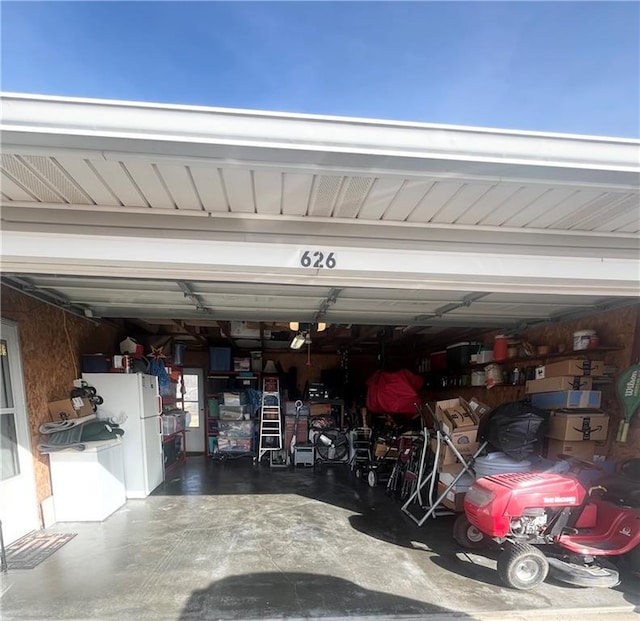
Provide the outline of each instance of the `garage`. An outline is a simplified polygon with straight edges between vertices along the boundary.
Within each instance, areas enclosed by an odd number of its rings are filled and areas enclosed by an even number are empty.
[[[154,618],[384,617],[456,613],[472,618],[512,610],[540,615],[550,604],[583,616],[585,607],[630,614],[638,603],[637,590],[573,590],[545,583],[543,595],[506,590],[496,581],[491,563],[441,545],[452,540],[450,515],[417,526],[383,488],[356,480],[346,462],[319,468],[271,467],[272,450],[258,466],[237,456],[230,442],[219,452],[220,434],[208,431],[215,395],[261,389],[275,367],[282,412],[298,398],[308,405],[339,405],[341,430],[372,422],[380,412],[366,412],[366,383],[376,370],[407,370],[422,379],[418,397],[424,403],[474,399],[491,408],[526,398],[526,369],[573,358],[575,335],[590,330],[599,340],[577,357],[603,363],[599,406],[609,417],[609,434],[592,450],[602,462],[618,463],[640,455],[639,419],[632,417],[625,443],[615,437],[624,414],[614,392],[617,375],[640,360],[638,173],[639,141],[232,110],[5,94],[2,125],[2,260],[3,380],[13,389],[3,411],[13,471],[2,483],[2,519],[7,543],[38,529],[77,533],[74,539],[34,569],[47,596],[40,599],[28,588],[28,571],[10,571],[13,586],[4,599],[16,619],[29,601],[39,617],[53,600],[60,619],[79,615],[59,576],[66,572],[92,592],[100,619],[114,614]],[[103,521],[56,521],[50,455],[38,451],[40,425],[51,422],[49,404],[66,398],[81,373],[143,363],[135,349],[119,349],[127,341],[141,345],[145,360],[164,367],[174,391],[164,395],[163,408],[189,401],[187,431],[165,428],[174,449],[159,486],[127,502]],[[436,373],[437,354],[461,343],[479,343],[478,352],[492,350],[498,335],[515,351],[505,360],[497,386],[473,385],[468,360],[458,369]],[[119,597],[136,584],[120,608],[85,575],[89,557]],[[251,428],[250,453],[257,453],[256,421]],[[468,588],[475,596],[461,603],[455,593]],[[187,376],[191,390],[177,390]],[[91,541],[102,553],[90,555]]]

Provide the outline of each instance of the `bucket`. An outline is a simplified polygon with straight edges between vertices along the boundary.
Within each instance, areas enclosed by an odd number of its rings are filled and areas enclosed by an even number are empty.
[[[517,461],[508,457],[507,455],[501,452],[493,452],[484,457],[480,457],[476,459],[475,466],[476,478],[478,479],[482,477],[513,472],[525,472],[531,470],[531,462],[527,460],[521,461]]]
[[[494,339],[494,343],[493,356],[494,361],[505,361],[508,357],[508,338],[504,335],[496,335]]]
[[[485,371],[472,371],[471,376],[471,386],[485,386],[486,379],[486,375]]]
[[[589,348],[591,340],[596,336],[596,332],[593,330],[581,330],[573,333],[573,350],[584,350]]]

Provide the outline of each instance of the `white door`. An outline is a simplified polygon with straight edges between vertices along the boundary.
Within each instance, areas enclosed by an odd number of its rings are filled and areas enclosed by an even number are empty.
[[[184,382],[184,410],[190,413],[190,419],[186,435],[186,453],[203,453],[205,450],[205,432],[203,427],[205,423],[204,372],[202,369],[192,368],[185,368],[183,372]]]
[[[154,376],[143,374],[138,376],[140,378],[142,395],[141,396],[142,399],[140,411],[140,416],[144,418],[160,416],[162,411],[161,398],[160,400],[159,392],[158,379]]]
[[[29,532],[40,528],[39,523],[34,471],[24,388],[17,328],[14,324],[2,320],[0,326],[0,497],[0,516],[5,544],[12,542]]]
[[[145,490],[146,494],[151,493],[164,479],[164,459],[162,449],[162,438],[160,426],[161,422],[159,416],[142,419],[145,460]]]

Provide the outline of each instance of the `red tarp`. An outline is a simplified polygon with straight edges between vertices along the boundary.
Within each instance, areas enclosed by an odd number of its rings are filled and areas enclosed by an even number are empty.
[[[415,404],[419,403],[419,391],[423,384],[423,378],[404,369],[397,372],[376,371],[367,381],[367,394],[366,405],[368,410],[374,413],[390,413],[412,415],[416,414]]]

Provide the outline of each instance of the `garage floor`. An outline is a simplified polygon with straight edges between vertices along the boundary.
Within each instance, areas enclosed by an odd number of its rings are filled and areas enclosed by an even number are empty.
[[[187,464],[171,471],[165,484],[146,500],[130,501],[103,523],[59,523],[50,530],[78,535],[35,569],[9,572],[2,580],[1,619],[79,619],[158,620],[312,618],[390,619],[394,618],[517,619],[637,619],[640,608],[640,584],[628,578],[614,590],[572,588],[548,582],[532,593],[509,590],[498,585],[494,561],[485,555],[463,553],[451,539],[451,518],[440,518],[419,529],[400,512],[399,505],[385,495],[382,487],[373,489],[354,479],[345,466],[292,471],[253,467],[249,459],[213,463],[202,457],[189,457]]]

